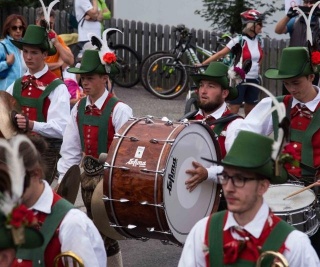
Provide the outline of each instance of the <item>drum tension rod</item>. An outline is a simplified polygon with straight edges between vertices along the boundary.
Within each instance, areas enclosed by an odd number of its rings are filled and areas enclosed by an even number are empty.
[[[164,171],[166,170],[163,169],[159,171],[150,170],[146,169],[141,169],[140,172],[147,173],[156,173],[161,175],[164,176]]]
[[[129,200],[124,198],[116,199],[112,199],[104,195],[102,199],[104,201],[115,201],[123,203],[131,201]]]
[[[139,141],[139,139],[133,136],[127,136],[118,134],[114,134],[114,138],[126,138],[131,139],[129,140],[134,142],[136,141]]]
[[[155,207],[164,208],[164,204],[163,203],[161,204],[154,204],[150,203],[147,201],[143,201],[139,203],[142,205],[155,206]]]
[[[154,229],[156,228],[153,227],[149,227],[151,228],[146,228],[149,232],[153,232],[165,234],[170,235],[172,235],[172,232],[170,231],[158,231]]]
[[[118,228],[122,228],[133,229],[137,227],[138,226],[130,224],[127,226],[122,226],[114,224],[110,224],[111,227]]]
[[[103,165],[104,169],[111,168],[122,169],[120,170],[129,171],[130,169],[130,168],[123,166],[112,166],[108,163],[106,161]]]
[[[158,144],[160,142],[166,143],[170,143],[170,144],[174,143],[175,140],[173,139],[159,140],[154,138],[149,141],[149,142],[154,144]]]

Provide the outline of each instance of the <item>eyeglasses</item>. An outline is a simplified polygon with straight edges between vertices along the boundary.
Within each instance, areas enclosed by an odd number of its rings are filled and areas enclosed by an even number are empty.
[[[14,31],[18,31],[16,30],[23,31],[25,29],[24,26],[13,26],[10,28]]]
[[[258,180],[255,178],[250,178],[244,177],[241,175],[230,176],[224,172],[216,175],[219,181],[222,185],[226,185],[227,184],[229,179],[231,179],[233,186],[240,188],[244,187],[244,186],[247,181],[254,180]]]

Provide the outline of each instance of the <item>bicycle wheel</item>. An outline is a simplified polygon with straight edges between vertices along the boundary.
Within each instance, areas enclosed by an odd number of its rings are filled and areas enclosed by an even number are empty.
[[[171,54],[167,54],[165,55],[160,55],[154,59],[154,60],[150,65],[147,72],[147,77],[146,84],[150,92],[156,96],[162,99],[172,99],[180,95],[184,92],[187,87],[188,83],[188,77],[187,72],[182,62],[178,60]]]
[[[169,52],[161,51],[157,51],[155,52],[150,54],[142,60],[140,67],[140,81],[143,86],[147,91],[148,89],[148,88],[146,84],[147,76],[147,71],[150,65],[154,60],[157,56],[166,54]]]
[[[140,78],[140,70],[141,58],[136,51],[135,51],[130,47],[123,44],[117,44],[112,47],[117,58],[116,65],[119,70],[119,74],[113,75],[112,78],[117,85],[128,88],[134,86],[139,82]]]

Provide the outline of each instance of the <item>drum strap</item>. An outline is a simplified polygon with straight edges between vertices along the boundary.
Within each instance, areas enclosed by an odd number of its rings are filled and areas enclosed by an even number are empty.
[[[209,231],[205,231],[209,236],[205,238],[208,242],[209,250],[210,266],[223,266],[223,231],[224,219],[227,211],[223,211],[215,213],[211,216],[208,222]],[[279,221],[270,234],[263,245],[261,253],[268,250],[276,251],[280,251],[279,250],[285,241],[287,237],[295,228],[291,226],[283,221]],[[231,266],[250,266],[254,267],[256,263],[241,259],[240,259]],[[268,258],[264,261],[269,261],[269,265],[264,266],[271,266],[271,259]]]
[[[61,222],[65,216],[74,206],[66,200],[61,198],[52,208],[51,212],[46,218],[43,224],[40,229],[40,231],[44,237],[44,241],[43,245],[39,248],[31,249],[18,249],[17,253],[16,258],[21,259],[28,260],[32,260],[34,266],[45,266],[44,255],[46,248],[53,236]]]
[[[43,114],[43,107],[44,99],[57,87],[62,84],[64,84],[62,80],[58,79],[55,80],[50,83],[45,89],[42,93],[39,98],[28,98],[21,96],[21,88],[22,88],[21,84],[22,78],[20,78],[15,81],[13,89],[13,94],[14,98],[18,101],[21,106],[25,106],[29,107],[36,108],[37,112],[37,120],[41,122],[45,122],[46,121]]]
[[[86,97],[80,100],[78,111],[78,126],[80,138],[81,142],[82,150],[85,151],[83,126],[86,125],[96,126],[99,128],[98,135],[98,154],[106,152],[107,147],[109,120],[114,107],[119,101],[116,97],[106,98],[107,103],[100,116],[97,116],[86,114],[85,115]]]

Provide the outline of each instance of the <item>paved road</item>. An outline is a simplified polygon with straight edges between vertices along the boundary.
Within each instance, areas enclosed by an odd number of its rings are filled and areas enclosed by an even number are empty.
[[[144,242],[135,240],[128,240],[120,241],[121,251],[122,251],[124,267],[168,267],[177,266],[182,249],[181,247],[169,245],[163,245],[160,241],[155,239]],[[149,93],[142,86],[136,86],[130,89],[126,88],[120,88],[116,87],[115,90],[117,97],[129,105],[133,109],[134,117],[142,117],[147,115],[151,115],[158,118],[166,117],[173,121],[178,119],[183,115],[185,99],[185,94],[176,99],[172,100],[161,100]],[[79,193],[75,205],[79,208],[85,211],[81,197]]]

